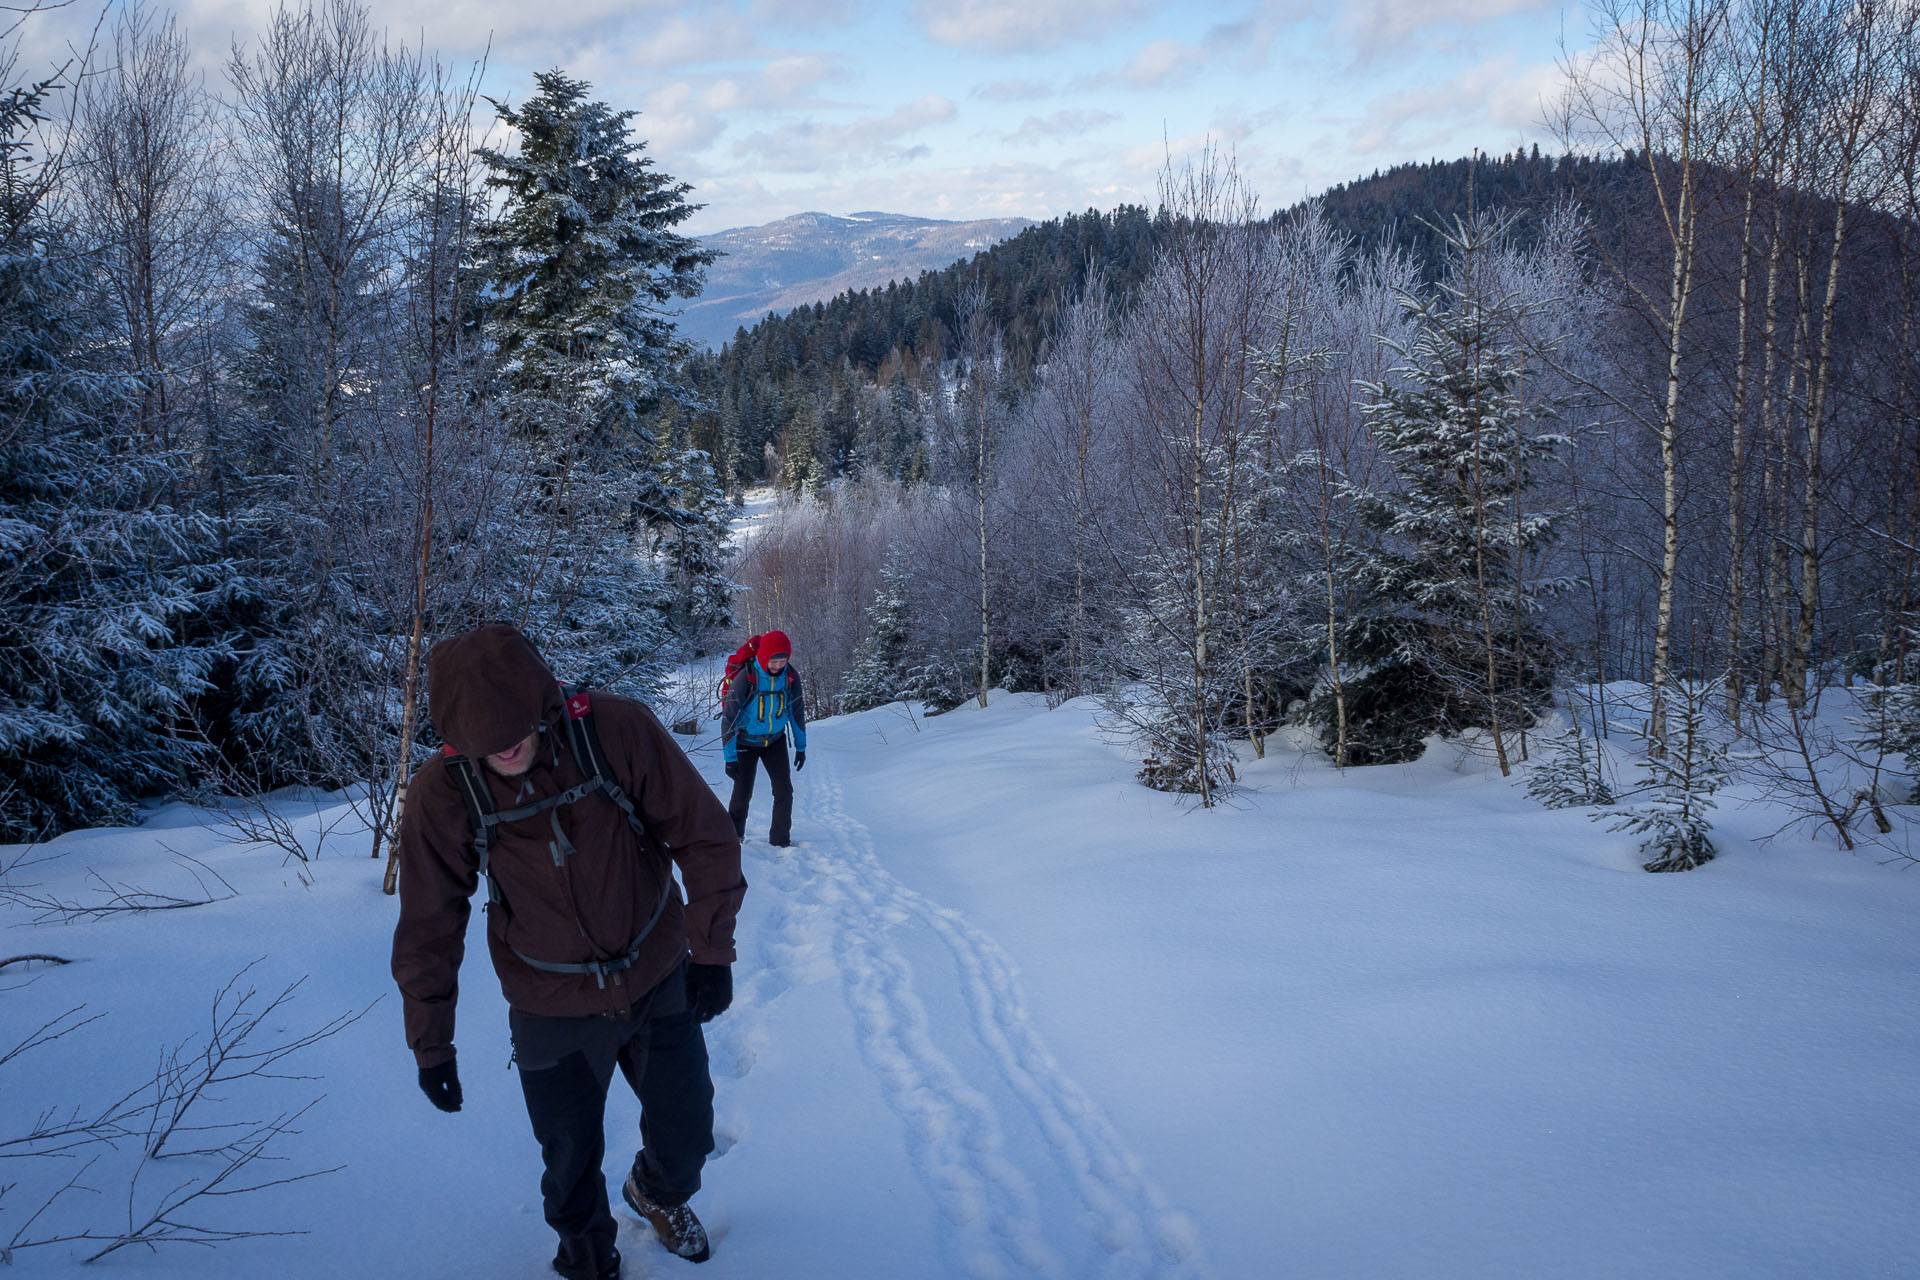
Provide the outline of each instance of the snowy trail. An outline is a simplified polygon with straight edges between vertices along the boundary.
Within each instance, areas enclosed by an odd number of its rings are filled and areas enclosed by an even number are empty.
[[[749,844],[756,863],[749,878],[776,903],[761,932],[757,970],[743,986],[743,1006],[763,1008],[793,984],[837,973],[854,1020],[862,1058],[901,1124],[921,1181],[940,1209],[943,1251],[956,1274],[975,1276],[1199,1277],[1205,1274],[1192,1223],[1166,1203],[1095,1103],[1059,1066],[1031,1025],[1014,965],[1002,947],[963,917],[905,886],[883,867],[868,829],[850,814],[834,767],[823,760],[808,773],[796,803],[803,843],[789,850]],[[756,1019],[748,1017],[715,1037],[716,1069],[743,1076],[757,1054]]]

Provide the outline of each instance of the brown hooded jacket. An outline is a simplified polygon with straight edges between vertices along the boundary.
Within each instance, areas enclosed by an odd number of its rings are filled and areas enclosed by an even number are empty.
[[[732,964],[734,924],[745,892],[739,845],[727,812],[672,738],[643,704],[614,695],[594,693],[592,718],[612,777],[631,799],[647,830],[641,840],[615,803],[602,792],[496,828],[488,868],[504,901],[488,906],[488,949],[508,1003],[517,1010],[545,1016],[620,1015],[690,953],[694,963]],[[440,642],[429,655],[429,707],[442,737],[474,762],[498,812],[527,805],[581,783],[587,774],[569,748],[563,703],[552,673],[531,642],[510,626],[495,624]],[[455,1008],[471,898],[479,882],[469,815],[444,754],[423,765],[409,785],[399,840],[401,910],[393,941],[392,973],[403,995],[407,1041],[421,1067],[453,1058]],[[611,960],[624,954],[655,912],[664,891],[669,900],[632,966],[602,982],[591,974],[550,973],[524,963],[520,955],[559,965]],[[538,731],[535,763],[522,777],[503,778],[481,763]],[[575,848],[569,857],[556,855],[550,814]],[[687,896],[668,884],[677,864]]]

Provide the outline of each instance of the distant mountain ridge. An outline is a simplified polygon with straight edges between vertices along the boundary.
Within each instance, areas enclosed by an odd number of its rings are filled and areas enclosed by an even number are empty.
[[[716,349],[732,340],[739,327],[751,328],[771,311],[781,315],[798,306],[826,301],[847,291],[885,286],[890,280],[915,279],[923,271],[943,269],[1035,225],[1029,218],[1013,218],[949,221],[867,210],[843,217],[808,211],[761,226],[734,228],[699,238],[701,244],[724,253],[709,269],[704,293],[687,305],[678,325],[682,334]]]

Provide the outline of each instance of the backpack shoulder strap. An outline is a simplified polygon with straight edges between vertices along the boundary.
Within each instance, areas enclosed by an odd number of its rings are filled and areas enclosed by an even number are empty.
[[[587,776],[587,786],[597,785],[621,810],[636,833],[645,836],[645,827],[632,800],[618,783],[607,761],[594,724],[591,697],[586,690],[562,684],[560,688],[565,705],[569,744]]]
[[[448,771],[454,779],[467,811],[478,874],[487,879],[489,902],[498,902],[502,900],[494,879],[490,873],[490,849],[494,828],[500,820],[484,781],[470,759],[447,746],[444,750]]]

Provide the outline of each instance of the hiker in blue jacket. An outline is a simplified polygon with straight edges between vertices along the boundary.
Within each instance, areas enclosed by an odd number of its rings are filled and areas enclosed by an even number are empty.
[[[787,729],[791,728],[794,751],[792,769],[802,770],[807,755],[803,695],[799,673],[790,667],[791,645],[785,633],[775,629],[760,637],[756,657],[730,683],[722,706],[722,733],[726,775],[734,781],[729,810],[735,830],[743,839],[753,791],[756,761],[765,767],[773,793],[773,807],[768,842],[776,846],[789,846],[793,792],[787,754]]]

